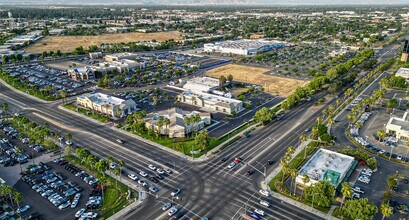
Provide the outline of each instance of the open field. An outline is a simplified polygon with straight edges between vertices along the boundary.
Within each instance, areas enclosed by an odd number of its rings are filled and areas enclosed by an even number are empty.
[[[211,77],[218,78],[222,75],[226,77],[231,73],[234,79],[234,80],[247,83],[256,84],[264,87],[266,92],[276,95],[279,95],[285,97],[287,96],[298,87],[306,85],[310,81],[294,79],[267,75],[265,73],[269,71],[268,69],[246,66],[233,64],[229,64],[224,66],[213,69],[207,72],[206,75]]]
[[[99,46],[103,43],[122,43],[144,41],[150,41],[154,39],[159,42],[161,42],[172,39],[177,40],[181,39],[180,33],[176,31],[171,32],[165,32],[143,33],[132,33],[112,34],[108,34],[97,36],[49,36],[26,48],[26,51],[30,53],[40,53],[44,51],[55,51],[59,50],[63,52],[70,51],[80,46],[87,48],[90,46],[95,45]]]
[[[73,61],[69,60],[71,61],[62,60],[64,61],[57,60],[59,61],[48,62],[47,61],[46,66],[56,69],[62,70],[66,70],[69,69],[69,66],[75,66],[73,65],[74,63],[77,68],[80,67],[84,67],[88,65],[85,63],[84,63]]]

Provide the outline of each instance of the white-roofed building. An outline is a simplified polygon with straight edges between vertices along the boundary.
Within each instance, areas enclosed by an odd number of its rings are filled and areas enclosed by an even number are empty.
[[[391,117],[388,122],[386,126],[386,132],[390,135],[392,135],[396,137],[394,138],[400,139],[409,140],[409,112],[405,112],[402,118],[396,117]]]
[[[328,181],[332,185],[336,188],[344,179],[347,175],[353,169],[356,164],[354,157],[342,154],[332,151],[325,149],[321,148],[316,151],[308,161],[302,166],[296,179],[297,184],[309,186],[314,184],[322,180]],[[304,184],[303,179],[305,174],[310,178],[309,182]]]
[[[270,41],[263,39],[242,39],[238,40],[232,40],[220,42],[204,44],[204,52],[211,52],[230,53],[240,55],[252,55],[268,51],[275,48],[279,48],[283,47],[288,43],[281,41]]]
[[[219,80],[214,78],[206,77],[195,77],[193,78],[188,80],[184,86],[182,87],[185,89],[193,91],[204,92],[209,92],[215,89],[219,88]]]
[[[396,72],[395,76],[399,76],[405,78],[407,82],[408,80],[409,82],[409,68],[401,68]]]
[[[138,54],[134,53],[125,52],[121,53],[117,53],[108,55],[106,55],[104,59],[108,62],[121,60],[122,59],[133,59],[138,57]]]
[[[120,117],[125,116],[134,112],[137,110],[137,106],[135,102],[130,99],[126,100],[109,95],[101,93],[87,93],[89,94],[84,94],[77,97],[77,104],[80,106],[108,115],[112,117]]]
[[[184,137],[193,131],[196,132],[202,129],[207,125],[211,124],[211,117],[210,113],[204,113],[196,111],[184,111],[179,108],[172,108],[170,109],[148,114],[145,118],[145,125],[148,129],[152,129],[153,131],[158,132],[162,135],[166,135],[170,138],[177,138]],[[201,117],[198,121],[186,124],[185,122],[185,118],[191,118],[194,117]],[[168,119],[168,124],[165,123],[165,119]],[[159,126],[161,122],[163,125]]]
[[[186,90],[182,94],[178,95],[178,101],[187,104],[191,105],[210,110],[211,111],[220,112],[226,114],[233,114],[233,112],[238,113],[244,110],[243,103],[242,101],[221,96],[202,92],[197,91]]]

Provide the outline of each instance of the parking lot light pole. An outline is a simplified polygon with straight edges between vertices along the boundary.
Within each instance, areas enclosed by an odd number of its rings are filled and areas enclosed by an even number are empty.
[[[392,144],[391,146],[391,150],[389,158],[389,160],[391,160],[393,149]]]

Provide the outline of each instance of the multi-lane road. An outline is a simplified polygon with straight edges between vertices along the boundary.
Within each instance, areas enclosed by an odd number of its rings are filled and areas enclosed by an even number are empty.
[[[244,137],[217,155],[205,161],[199,162],[191,162],[182,157],[173,155],[167,151],[140,140],[136,139],[132,136],[114,129],[112,127],[79,117],[71,113],[58,109],[59,102],[53,102],[45,103],[2,85],[0,91],[0,98],[4,101],[8,102],[12,110],[23,113],[33,120],[41,122],[47,122],[53,130],[63,133],[69,132],[73,134],[73,141],[78,145],[89,149],[94,153],[102,157],[112,156],[117,160],[124,160],[126,172],[138,173],[142,170],[148,172],[147,164],[153,164],[160,167],[165,167],[165,163],[176,165],[176,172],[155,185],[161,189],[156,196],[149,194],[143,204],[122,218],[127,219],[161,219],[166,218],[166,213],[161,210],[162,203],[171,201],[170,192],[176,188],[183,189],[178,199],[173,203],[185,213],[187,219],[199,219],[206,216],[212,219],[239,219],[241,214],[248,210],[261,207],[259,203],[260,199],[269,200],[272,205],[269,209],[263,208],[266,212],[269,219],[321,219],[313,214],[274,198],[263,198],[258,192],[263,175],[257,172],[251,176],[246,176],[246,172],[251,169],[248,163],[262,172],[265,168],[267,174],[275,168],[289,146],[297,146],[299,142],[299,136],[314,123],[317,116],[321,115],[321,111],[335,100],[330,100],[320,107],[313,106],[313,102],[323,96],[323,93],[315,95],[310,102],[305,102],[288,112],[282,120],[274,121],[266,126],[257,128],[248,138]],[[396,48],[391,46],[380,51],[379,59],[385,60],[396,52]],[[227,169],[228,163],[232,161],[236,157],[243,157],[243,162],[234,169]],[[116,139],[123,139],[126,144],[117,144]],[[267,165],[268,160],[278,161],[273,165]],[[221,162],[222,157],[229,157],[228,162]]]

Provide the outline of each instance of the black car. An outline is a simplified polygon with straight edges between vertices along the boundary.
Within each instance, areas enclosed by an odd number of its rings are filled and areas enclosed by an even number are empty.
[[[154,177],[150,177],[150,180],[155,183],[158,183],[160,181],[158,179]]]
[[[268,165],[272,165],[276,162],[273,160],[268,160],[267,163]]]
[[[227,157],[225,157],[221,159],[222,162],[226,162],[229,158]]]
[[[403,181],[406,185],[407,184],[409,183],[409,180],[407,179],[403,179]]]
[[[246,175],[250,176],[250,175],[254,174],[254,170],[250,170],[248,171],[247,171]]]
[[[161,180],[165,178],[161,175],[159,173],[156,177],[157,179],[161,179]]]

